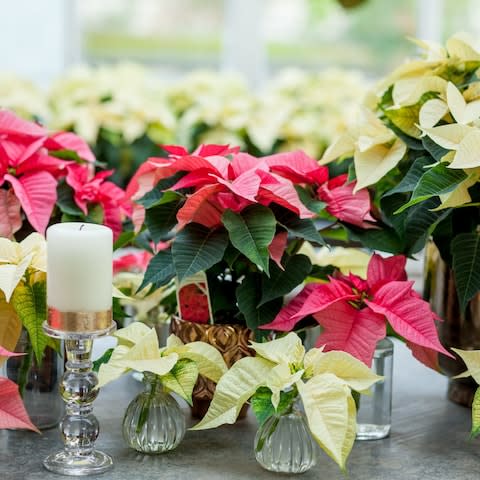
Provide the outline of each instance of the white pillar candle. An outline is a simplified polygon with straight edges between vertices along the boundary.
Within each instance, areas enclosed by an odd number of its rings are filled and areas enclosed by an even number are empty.
[[[108,227],[87,223],[61,223],[50,226],[47,230],[47,305],[62,312],[97,312],[109,310],[112,304],[112,251],[113,239],[112,232]]]

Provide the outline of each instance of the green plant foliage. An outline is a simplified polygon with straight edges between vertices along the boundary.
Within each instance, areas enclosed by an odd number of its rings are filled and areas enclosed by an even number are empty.
[[[272,391],[267,387],[260,387],[251,398],[250,402],[254,413],[259,424],[262,425],[269,418],[276,413],[279,415],[285,414],[292,406],[298,394],[297,390],[293,388],[289,391],[280,391],[280,401],[276,411],[271,401]]]
[[[226,248],[228,244],[228,236],[224,229],[209,229],[200,224],[190,223],[177,235],[172,247],[173,262],[175,266],[175,270],[180,281],[201,271],[206,270],[222,260]]]
[[[246,276],[236,290],[236,296],[239,310],[244,317],[246,324],[255,334],[257,341],[268,335],[268,331],[262,330],[258,330],[258,326],[271,322],[276,317],[282,306],[283,302],[283,298],[277,298],[262,304],[260,307],[258,305],[262,297],[262,292],[261,288],[262,282],[262,276],[260,273],[252,274]]]
[[[452,244],[453,266],[457,291],[460,305],[463,312],[465,311],[467,304],[480,289],[480,235],[476,232],[471,233],[462,233],[453,238]]]
[[[161,377],[161,381],[166,388],[178,394],[188,402],[192,406],[192,395],[194,387],[198,377],[198,368],[196,363],[189,359],[180,359],[175,365],[169,373]]]
[[[42,324],[47,318],[46,293],[46,282],[36,282],[31,285],[24,283],[20,283],[16,288],[12,296],[11,302],[17,314],[21,320],[28,333],[36,359],[38,364],[41,364],[43,353],[46,347],[50,345],[50,341],[43,331]]]
[[[157,243],[166,238],[171,230],[174,228],[177,223],[176,215],[182,201],[180,196],[167,203],[160,203],[156,206],[146,210],[145,222],[150,233],[152,240]]]
[[[276,222],[275,217],[270,209],[261,205],[254,205],[248,207],[238,214],[230,210],[226,210],[223,215],[222,220],[229,234],[231,243],[243,254],[254,263],[260,266],[267,275],[269,274],[269,254],[268,247],[274,238],[276,226]]]
[[[155,255],[150,262],[145,273],[143,281],[137,290],[140,291],[148,285],[151,284],[154,289],[158,288],[165,285],[175,277],[175,269],[172,254],[170,250],[162,250]]]
[[[312,267],[311,260],[305,255],[299,254],[291,256],[286,255],[282,260],[283,271],[275,262],[270,262],[270,278],[262,275],[262,293],[261,300],[258,306],[260,307],[271,300],[281,297],[291,291],[296,287],[301,284],[311,271]]]

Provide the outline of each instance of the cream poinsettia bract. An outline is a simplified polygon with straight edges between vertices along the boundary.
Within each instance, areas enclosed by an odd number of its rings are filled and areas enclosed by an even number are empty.
[[[32,233],[21,242],[19,243],[10,240],[4,237],[0,238],[0,289],[4,294],[8,303],[15,289],[22,279],[29,268],[36,272],[46,272],[46,243],[44,237],[37,233]]]
[[[192,429],[197,430],[213,428],[226,423],[230,424],[234,423],[244,403],[248,401],[260,387],[268,387],[272,392],[271,403],[277,411],[281,392],[290,392],[295,388],[303,403],[309,427],[312,435],[324,451],[343,469],[353,444],[356,432],[356,409],[351,389],[365,394],[371,386],[382,378],[376,375],[361,362],[345,352],[334,351],[325,353],[319,348],[315,348],[306,353],[300,338],[293,332],[281,338],[265,343],[252,343],[252,347],[256,352],[256,356],[244,358],[236,362],[219,381],[210,407],[205,417]]]
[[[114,348],[108,362],[100,364],[99,373],[99,387],[111,382],[130,370],[134,370],[142,373],[149,372],[158,376],[166,388],[176,393],[190,403],[193,389],[199,373],[215,382],[217,382],[228,369],[220,353],[212,346],[203,342],[194,342],[185,344],[173,334],[168,338],[166,347],[160,348],[156,331],[140,322],[135,322],[127,327],[119,330],[114,335],[118,341],[118,345]]]
[[[452,348],[452,349],[465,363],[467,367],[467,371],[460,374],[453,378],[463,378],[472,376],[476,383],[480,385],[480,350],[473,350],[469,351]],[[472,404],[472,419],[471,436],[476,438],[480,433],[480,388],[477,388]]]
[[[340,157],[353,155],[357,181],[354,192],[373,184],[379,180],[399,163],[406,151],[406,145],[388,128],[371,111],[364,109],[359,117],[357,125],[348,132],[344,134],[328,147],[320,163],[326,164]]]

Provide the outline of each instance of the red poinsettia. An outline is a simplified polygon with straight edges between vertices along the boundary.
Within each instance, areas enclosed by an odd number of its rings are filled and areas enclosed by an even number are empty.
[[[377,341],[385,337],[387,320],[395,332],[405,339],[417,358],[431,367],[436,368],[436,352],[451,356],[440,343],[435,326],[436,314],[432,312],[428,303],[422,299],[413,289],[413,282],[406,280],[405,264],[406,260],[404,256],[395,256],[385,259],[375,253],[368,264],[367,281],[354,274],[345,275],[341,274],[331,278],[329,283],[321,284],[309,284],[288,304],[284,307],[272,322],[260,328],[289,332],[304,316],[311,315],[324,328],[317,341],[317,346],[325,345],[325,350],[339,350],[346,351],[370,366]]]
[[[106,180],[113,172],[113,170],[99,172],[91,178],[88,168],[82,165],[73,164],[67,167],[68,173],[65,181],[71,186],[74,191],[74,201],[84,214],[88,215],[88,207],[92,205],[98,204],[102,206],[104,218],[103,223],[112,229],[115,239],[122,232],[122,217],[131,215],[131,202],[125,196],[125,191],[113,183]]]
[[[20,209],[22,209],[33,228],[41,233],[45,231],[57,199],[57,187],[58,179],[66,174],[66,168],[71,162],[56,157],[55,152],[59,153],[66,150],[76,153],[80,159],[91,162],[95,159],[87,144],[73,133],[60,133],[51,135],[42,127],[34,123],[23,120],[7,110],[0,110],[0,187],[3,187],[0,196],[0,235],[10,237],[21,227]]]

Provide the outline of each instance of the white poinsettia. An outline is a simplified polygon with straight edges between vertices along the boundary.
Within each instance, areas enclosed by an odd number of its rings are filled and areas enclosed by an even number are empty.
[[[361,362],[345,352],[334,351],[325,353],[320,349],[315,348],[306,353],[298,334],[290,333],[284,337],[265,343],[252,342],[252,347],[256,352],[256,357],[248,357],[237,361],[219,381],[209,409],[205,417],[192,429],[197,430],[213,428],[226,423],[234,423],[243,405],[263,387],[269,389],[271,396],[272,414],[279,408],[282,401],[282,394],[288,393],[291,403],[295,401],[297,394],[303,403],[309,427],[314,438],[328,455],[343,469],[355,439],[356,427],[356,407],[350,389],[365,393],[373,384],[382,379]],[[264,415],[266,412],[255,412]]]
[[[357,248],[333,247],[328,247],[314,248],[309,242],[305,242],[302,246],[299,252],[308,256],[313,264],[325,267],[331,265],[335,266],[343,273],[347,275],[350,272],[363,278],[366,278],[367,269],[371,255]]]
[[[112,350],[110,358],[106,362],[101,364],[99,370],[99,386],[103,386],[131,370],[142,372],[149,372],[158,376],[166,388],[178,394],[187,401],[191,403],[191,395],[199,373],[216,382],[228,370],[220,353],[212,346],[203,342],[195,342],[184,344],[180,339],[173,335],[168,338],[166,347],[160,349],[156,329],[151,329],[141,322],[134,322],[127,327],[119,330],[114,335],[118,340],[118,345]]]
[[[129,144],[147,132],[155,141],[164,142],[172,141],[175,128],[175,116],[168,106],[164,86],[156,77],[140,66],[126,63],[113,66],[103,66],[98,68],[76,67],[55,83],[49,93],[51,116],[50,126],[59,129],[73,129],[92,145],[96,142],[100,127],[121,136]]]
[[[406,152],[406,145],[388,128],[376,116],[373,112],[363,108],[356,126],[336,140],[333,144],[328,147],[321,161],[322,164],[326,164],[336,159],[344,156],[353,155],[357,180],[355,191],[375,183],[398,164]]]
[[[32,233],[22,241],[18,243],[5,238],[0,238],[0,289],[4,294],[8,303],[15,289],[24,277],[27,270],[31,269],[33,273],[38,272],[46,272],[46,243],[44,237],[37,233]]]

